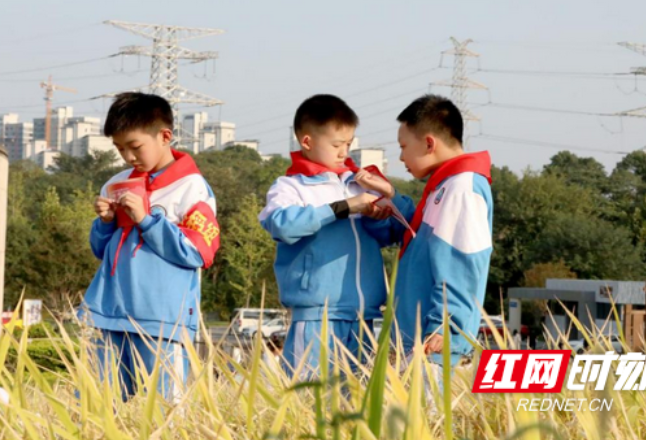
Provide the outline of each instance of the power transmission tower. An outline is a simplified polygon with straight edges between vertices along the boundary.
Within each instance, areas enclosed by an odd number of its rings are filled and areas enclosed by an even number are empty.
[[[446,80],[432,83],[432,85],[444,86],[452,88],[451,99],[461,112],[464,122],[464,133],[463,146],[468,151],[468,125],[469,121],[478,121],[481,119],[471,112],[468,108],[466,100],[466,93],[467,89],[487,90],[486,86],[469,78],[466,72],[466,65],[467,57],[479,58],[479,54],[475,53],[466,47],[473,41],[469,39],[461,42],[451,36],[451,41],[454,46],[452,49],[442,52],[442,57],[445,55],[452,55],[454,59],[453,68],[453,76],[451,80]]]
[[[618,45],[626,48],[642,55],[646,55],[646,45],[644,44],[624,42],[620,42]],[[646,74],[646,67],[638,67],[630,69],[632,74],[638,75],[642,75]]]
[[[634,109],[628,110],[616,113],[617,116],[625,117],[629,117],[646,118],[646,107],[642,107]],[[645,56],[646,54],[646,44],[623,42],[618,43],[618,45]],[[631,73],[635,75],[646,75],[646,67],[636,67],[631,69]]]
[[[196,52],[179,46],[179,42],[210,36],[223,34],[224,30],[208,28],[193,28],[153,24],[133,23],[109,20],[104,23],[132,33],[139,36],[153,40],[153,47],[135,46],[128,46],[120,49],[120,55],[142,55],[151,57],[151,67],[149,85],[149,92],[163,97],[168,100],[172,107],[174,116],[174,136],[176,145],[182,145],[182,128],[179,105],[183,103],[191,103],[209,107],[223,104],[223,101],[198,93],[188,90],[180,85],[178,79],[178,70],[179,60],[190,60],[191,64],[213,60],[218,57],[218,53],[212,51]]]

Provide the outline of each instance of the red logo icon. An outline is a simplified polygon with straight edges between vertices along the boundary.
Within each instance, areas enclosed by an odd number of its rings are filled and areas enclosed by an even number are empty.
[[[484,350],[480,360],[472,392],[477,393],[559,393],[563,385],[571,352],[570,350]]]

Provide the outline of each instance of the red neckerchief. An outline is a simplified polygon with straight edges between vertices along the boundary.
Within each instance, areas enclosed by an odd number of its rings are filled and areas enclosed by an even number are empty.
[[[150,175],[155,173],[137,171],[135,168],[128,178],[145,177],[147,195],[149,200],[152,192],[169,185],[182,178],[192,174],[201,174],[190,154],[180,152],[175,150],[171,150],[174,160],[166,169],[151,182]],[[112,277],[115,274],[120,252],[123,245],[132,230],[135,226],[127,226],[123,228],[117,249],[115,255],[111,273]],[[137,228],[139,236],[139,241],[133,253],[133,259],[137,252],[143,245],[143,241],[141,229]]]
[[[410,224],[414,231],[417,232],[422,222],[426,202],[430,193],[434,191],[440,183],[449,177],[466,172],[473,172],[481,175],[487,178],[488,181],[491,185],[491,159],[489,153],[485,151],[483,152],[463,154],[447,161],[441,164],[431,175],[425,187],[422,198],[416,208],[416,211]],[[408,229],[404,235],[402,247],[400,253],[400,258],[402,257],[408,245],[412,238],[412,234]]]
[[[351,171],[355,173],[360,170],[349,156],[344,163],[344,167],[333,169],[329,168],[324,165],[313,162],[303,156],[301,151],[291,153],[292,164],[286,172],[286,176],[290,176],[298,174],[302,174],[309,177],[321,174],[327,172],[332,172],[338,175],[340,175],[347,171]]]

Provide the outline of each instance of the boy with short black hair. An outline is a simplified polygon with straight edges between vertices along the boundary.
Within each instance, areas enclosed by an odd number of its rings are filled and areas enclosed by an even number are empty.
[[[416,232],[415,238],[409,230],[404,234],[395,289],[396,316],[405,352],[409,353],[413,349],[418,312],[421,308],[422,335],[426,353],[436,365],[442,365],[444,291],[446,292],[451,329],[450,335],[451,367],[474,349],[460,333],[459,329],[476,340],[478,332],[481,314],[478,306],[484,303],[492,246],[493,202],[490,185],[491,160],[488,152],[465,153],[462,147],[463,121],[459,110],[450,100],[436,95],[426,95],[413,101],[397,118],[400,123],[398,138],[401,150],[400,159],[416,179],[428,178],[422,198],[412,217],[411,226]],[[363,186],[388,194],[388,184],[374,178]]]
[[[192,339],[198,329],[198,314],[200,299],[198,269],[212,264],[220,242],[214,194],[190,155],[171,149],[173,115],[169,103],[159,96],[140,93],[124,93],[117,96],[108,113],[104,128],[105,135],[111,138],[120,155],[131,168],[117,174],[104,185],[93,206],[98,217],[94,222],[90,234],[91,250],[102,262],[85,295],[79,316],[102,333],[97,342],[97,353],[102,375],[109,374],[104,363],[114,356],[122,383],[124,401],[135,393],[135,367],[145,368],[151,375],[156,359],[156,349],[160,349],[162,370],[158,390],[167,398],[176,398],[181,390],[172,375],[185,383],[188,371],[186,354],[182,346],[184,331]],[[144,365],[137,364],[139,357]]]
[[[315,95],[302,103],[296,112],[293,128],[302,150],[291,154],[292,164],[285,176],[279,178],[267,193],[267,204],[259,216],[262,225],[278,243],[274,267],[282,304],[292,310],[292,320],[282,353],[292,370],[305,361],[310,373],[318,369],[321,343],[332,345],[333,337],[339,341],[356,357],[363,343],[360,339],[360,319],[364,319],[370,327],[372,320],[381,316],[380,307],[386,300],[386,287],[380,247],[389,243],[380,239],[382,223],[369,220],[366,216],[384,218],[385,214],[372,204],[379,196],[366,192],[355,179],[358,168],[349,157],[349,152],[359,120],[353,110],[341,99],[332,95]],[[329,323],[329,341],[321,341],[321,328],[326,306]],[[306,360],[302,359],[309,344],[312,348]]]

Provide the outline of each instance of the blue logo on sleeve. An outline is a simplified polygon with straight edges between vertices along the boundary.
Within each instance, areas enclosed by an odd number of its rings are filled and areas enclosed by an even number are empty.
[[[440,203],[443,196],[445,192],[445,188],[441,188],[437,195],[436,196],[434,202],[436,205]]]

